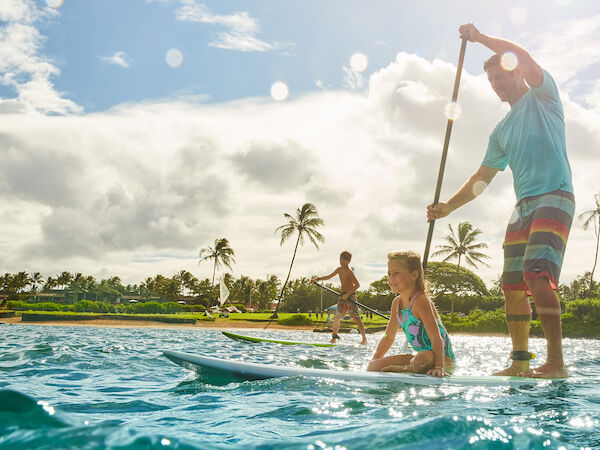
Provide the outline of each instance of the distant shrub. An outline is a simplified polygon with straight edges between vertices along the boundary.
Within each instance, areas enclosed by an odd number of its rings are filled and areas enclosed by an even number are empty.
[[[312,325],[312,320],[307,317],[307,316],[300,314],[295,314],[291,316],[291,317],[283,319],[278,320],[278,323],[282,325],[294,326],[305,325]]]
[[[162,304],[164,308],[163,312],[169,314],[175,313],[183,311],[183,307],[181,304],[174,302],[167,302]],[[147,302],[150,303],[152,302]]]
[[[582,319],[588,315],[591,321],[600,323],[600,299],[592,299],[576,300],[565,303],[565,312],[570,313]]]
[[[31,308],[30,304],[23,301],[19,301],[9,300],[7,303],[8,310],[9,309],[20,311],[27,310]]]
[[[187,312],[204,312],[206,309],[207,308],[203,305],[183,305],[183,310]]]
[[[126,306],[126,312],[131,313],[138,314],[142,313],[151,314],[160,314],[165,313],[166,308],[161,303],[154,301],[139,303],[130,304]]]
[[[234,306],[243,313],[246,313],[247,311],[247,309],[245,305],[243,304],[236,304],[232,305]]]
[[[99,312],[98,302],[96,302],[88,300],[81,300],[78,302],[74,304],[73,310],[79,312]]]

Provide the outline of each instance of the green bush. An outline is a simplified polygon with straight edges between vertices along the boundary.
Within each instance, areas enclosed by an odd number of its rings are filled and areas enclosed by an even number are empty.
[[[600,299],[592,299],[576,300],[565,303],[565,313],[571,313],[576,316],[582,319],[588,315],[591,321],[596,322],[600,324]]]
[[[282,325],[294,326],[305,325],[312,325],[313,321],[306,316],[301,314],[295,314],[290,317],[278,320],[278,323]]]
[[[490,311],[483,311],[476,308],[466,317],[460,317],[456,313],[452,319],[450,316],[442,316],[442,320],[445,326],[448,331],[469,332],[492,332],[507,333],[507,329],[504,311],[500,310]]]
[[[142,303],[136,303],[130,304],[125,307],[126,312],[131,313],[138,314],[142,313],[155,314],[161,314],[165,313],[166,308],[161,303],[154,301]]]
[[[181,312],[184,310],[182,305],[176,302],[167,302],[162,304],[164,308],[164,312],[170,314]]]
[[[9,300],[7,303],[8,310],[9,309],[20,311],[28,310],[32,307],[31,306],[30,304],[23,301],[19,301]]]
[[[232,306],[234,306],[243,313],[246,313],[247,311],[246,306],[242,304],[235,304]]]
[[[198,304],[200,305],[183,305],[183,310],[187,312],[203,312],[207,309],[206,308],[204,305]]]
[[[82,300],[74,304],[73,310],[79,312],[99,312],[98,302],[96,302],[88,300]]]

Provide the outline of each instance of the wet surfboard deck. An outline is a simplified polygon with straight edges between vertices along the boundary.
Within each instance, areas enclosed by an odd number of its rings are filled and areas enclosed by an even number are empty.
[[[208,373],[213,374],[218,373],[228,375],[240,380],[258,380],[282,377],[290,377],[325,378],[350,381],[362,381],[380,383],[422,385],[433,385],[452,384],[456,385],[499,386],[505,385],[512,386],[533,385],[552,382],[550,380],[531,378],[496,376],[454,376],[441,378],[418,374],[381,372],[355,371],[345,371],[296,367],[287,367],[269,364],[263,364],[223,359],[174,351],[164,351],[163,355],[178,365],[195,371],[201,374]]]

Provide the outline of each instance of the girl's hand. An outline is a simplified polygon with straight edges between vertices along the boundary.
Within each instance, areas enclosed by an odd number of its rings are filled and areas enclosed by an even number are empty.
[[[438,377],[446,377],[450,375],[442,368],[440,367],[436,367],[429,370],[428,369],[427,375]]]

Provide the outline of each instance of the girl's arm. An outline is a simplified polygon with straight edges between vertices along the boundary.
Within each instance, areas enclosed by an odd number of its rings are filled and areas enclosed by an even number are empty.
[[[379,343],[376,351],[371,360],[379,359],[385,356],[385,355],[392,345],[395,339],[395,336],[399,326],[397,319],[397,312],[399,300],[399,297],[396,297],[392,303],[390,318],[387,325],[384,335]]]
[[[413,314],[423,322],[426,331],[432,345],[432,349],[434,353],[435,360],[434,367],[427,372],[427,375],[431,375],[439,377],[444,376],[444,367],[445,355],[443,342],[437,323],[434,307],[429,299],[422,293],[420,296],[416,298],[412,306]]]

